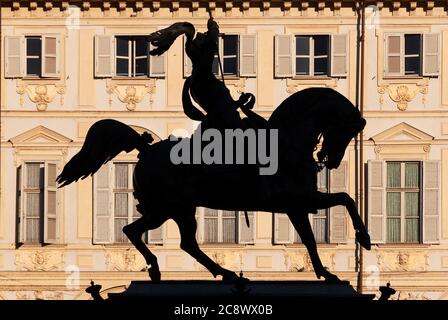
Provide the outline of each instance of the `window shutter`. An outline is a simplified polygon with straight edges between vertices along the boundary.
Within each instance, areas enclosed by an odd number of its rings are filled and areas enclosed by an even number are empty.
[[[385,34],[385,45],[385,75],[389,76],[398,75],[402,75],[404,67],[403,64],[403,54],[404,50],[403,45],[403,35],[397,34]]]
[[[24,73],[24,57],[25,53],[24,48],[24,43],[25,39],[21,36],[5,36],[5,78],[12,78],[23,77]]]
[[[25,235],[24,229],[25,223],[23,212],[23,203],[24,199],[23,194],[24,185],[22,165],[17,168],[16,179],[16,212],[17,216],[16,217],[17,221],[16,230],[16,243],[24,243],[25,239],[24,235]]]
[[[274,235],[274,240],[276,244],[281,244],[292,243],[291,225],[290,222],[289,218],[287,214],[281,213],[274,213],[274,228],[275,226]]]
[[[112,229],[113,223],[112,199],[110,183],[112,177],[110,164],[104,164],[99,170],[94,177],[94,243],[100,244],[103,243],[111,243],[113,234]]]
[[[240,38],[240,47],[239,45],[240,53],[240,76],[247,77],[256,77],[256,45],[257,47],[256,38],[256,34],[250,35],[240,35],[239,40]]]
[[[149,71],[150,77],[154,77],[158,78],[165,77],[165,59],[166,53],[163,54],[159,56],[156,56],[150,55],[149,62],[149,66],[150,70]],[[154,49],[154,48],[151,44],[150,46],[150,50]]]
[[[218,210],[214,209],[206,208],[204,208],[204,227],[203,225],[204,230],[203,239],[205,243],[214,243],[218,242]]]
[[[438,243],[439,239],[439,226],[440,204],[440,161],[425,161],[423,165],[423,241],[425,243]]]
[[[60,35],[43,35],[42,38],[42,77],[60,77]]]
[[[423,76],[438,76],[440,71],[440,61],[439,63],[440,47],[439,34],[423,34]]]
[[[44,192],[44,243],[56,243],[58,240],[58,228],[58,216],[59,202],[57,196],[57,188],[56,183],[57,171],[57,167],[56,163],[52,163],[48,162],[50,163],[45,163],[44,176],[44,181],[45,185]]]
[[[275,77],[292,77],[293,73],[293,53],[294,55],[293,48],[294,50],[293,41],[294,37],[291,35],[275,35]]]
[[[347,76],[348,70],[348,40],[347,35],[331,35],[331,76],[336,77],[343,77]]]
[[[346,210],[344,206],[338,206],[330,208],[330,243],[346,243],[347,239],[347,223]],[[330,193],[343,192],[347,192],[347,161],[342,161],[339,167],[330,171]]]
[[[188,56],[185,50],[185,45],[187,40],[185,36],[183,38],[183,74],[185,78],[189,77],[191,75],[192,71],[192,64],[191,60]]]
[[[95,35],[95,77],[110,77],[114,76],[115,72],[115,53],[115,37],[108,35]]]
[[[368,162],[368,201],[367,205],[368,211],[368,224],[370,237],[373,243],[385,243],[385,206],[386,198],[385,194],[386,176],[386,171],[385,162],[381,161],[372,160]]]
[[[248,228],[246,224],[245,214],[244,211],[240,211],[239,214],[239,219],[238,223],[239,227],[239,243],[246,244],[250,244],[254,243],[254,234],[255,226],[254,228],[255,218],[255,213],[253,212],[247,212],[248,214],[249,223],[250,227]]]
[[[149,235],[148,242],[152,244],[162,244],[163,242],[163,225],[155,229],[149,231]]]

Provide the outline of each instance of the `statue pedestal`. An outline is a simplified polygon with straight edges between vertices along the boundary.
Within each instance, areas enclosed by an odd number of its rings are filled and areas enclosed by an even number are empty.
[[[149,281],[132,281],[128,289],[121,293],[109,293],[109,300],[147,299],[152,301],[157,300],[164,300],[189,299],[201,301],[208,300],[228,300],[246,298],[250,300],[291,299],[332,299],[355,300],[371,300],[376,296],[372,294],[359,294],[348,282],[336,283],[327,283],[323,281],[240,281],[232,282],[210,281],[192,281],[161,281],[156,283]]]

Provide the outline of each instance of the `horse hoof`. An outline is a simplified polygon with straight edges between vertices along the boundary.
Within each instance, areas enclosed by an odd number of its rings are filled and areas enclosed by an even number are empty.
[[[239,277],[234,273],[232,272],[228,273],[227,273],[222,276],[222,281],[225,282],[232,282],[239,281],[241,278]],[[244,279],[246,278],[242,278],[243,280]]]
[[[153,282],[160,282],[161,278],[161,274],[158,268],[150,267],[152,268],[148,268],[148,274],[152,281]]]
[[[362,247],[366,249],[366,250],[370,250],[371,248],[371,243],[369,234],[365,231],[363,232],[359,232],[361,231],[357,230],[355,235],[356,241],[358,241]]]

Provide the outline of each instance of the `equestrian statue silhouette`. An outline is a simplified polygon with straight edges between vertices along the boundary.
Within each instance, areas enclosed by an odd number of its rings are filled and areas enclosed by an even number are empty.
[[[218,25],[210,17],[207,32],[195,34],[195,27],[188,22],[178,23],[149,35],[148,40],[157,48],[151,51],[152,56],[166,52],[178,36],[185,34],[186,38],[185,51],[192,61],[192,75],[185,81],[182,97],[185,114],[191,118],[202,122],[202,127],[195,132],[193,136],[205,128],[230,129],[266,128],[278,130],[278,169],[274,175],[260,175],[254,168],[260,165],[207,164],[174,164],[170,157],[172,148],[179,142],[169,138],[152,144],[153,138],[147,133],[140,135],[127,125],[112,119],[99,120],[88,131],[83,147],[65,166],[57,180],[61,187],[94,174],[100,167],[123,151],[129,152],[137,148],[139,154],[133,177],[134,196],[138,201],[137,209],[142,215],[139,219],[124,227],[123,231],[135,247],[145,257],[150,278],[154,281],[160,280],[161,276],[156,257],[141,239],[146,231],[157,228],[171,218],[177,223],[181,237],[180,247],[210,271],[214,277],[221,275],[223,280],[239,280],[237,274],[218,265],[201,250],[196,239],[196,225],[195,213],[197,207],[237,211],[259,211],[286,213],[300,236],[309,253],[316,276],[332,282],[340,282],[339,278],[324,268],[319,257],[308,215],[319,210],[341,205],[346,207],[353,224],[357,242],[370,251],[370,237],[358,213],[354,200],[346,193],[323,193],[317,191],[317,172],[324,166],[332,170],[339,166],[349,143],[364,127],[366,122],[350,101],[334,90],[327,88],[310,88],[292,94],[277,107],[268,121],[251,110],[255,102],[255,96],[243,93],[238,101],[233,100],[225,84],[217,79],[212,71],[213,58],[216,52],[219,33]],[[317,154],[317,161],[313,155],[323,137],[321,147]],[[247,118],[241,119],[238,108],[245,114]],[[205,113],[194,106],[191,97]]]

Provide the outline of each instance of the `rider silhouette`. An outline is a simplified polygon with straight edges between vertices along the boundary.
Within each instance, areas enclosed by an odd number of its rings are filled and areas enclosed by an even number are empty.
[[[192,62],[192,74],[185,82],[183,90],[183,106],[185,114],[194,120],[201,121],[206,121],[210,127],[235,129],[236,128],[246,129],[249,128],[267,128],[267,121],[262,117],[257,115],[251,110],[255,102],[255,96],[249,93],[243,93],[237,101],[233,100],[228,89],[225,84],[216,78],[212,70],[213,63],[215,55],[218,49],[219,27],[212,17],[210,17],[207,24],[208,31],[204,33],[197,33],[196,38],[187,35],[187,40],[185,46],[186,53]],[[208,113],[205,117],[191,102],[189,93],[195,101]],[[239,107],[248,118],[242,120],[237,110]]]

